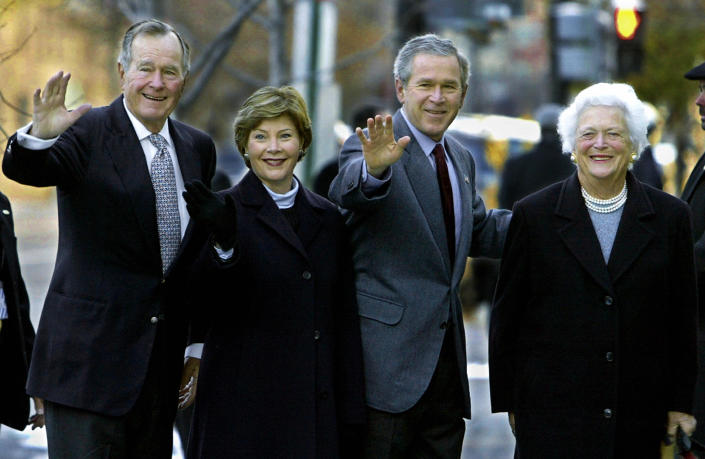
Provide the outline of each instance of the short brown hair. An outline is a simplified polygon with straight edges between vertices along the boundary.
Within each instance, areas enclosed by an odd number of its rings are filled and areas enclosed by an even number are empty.
[[[290,86],[275,87],[271,86],[265,86],[255,91],[243,104],[236,116],[234,123],[234,138],[237,149],[243,156],[246,151],[250,132],[266,119],[271,119],[286,115],[290,117],[294,124],[302,141],[301,149],[303,153],[299,156],[299,161],[305,156],[306,150],[310,145],[312,140],[312,127],[305,100],[297,90]],[[250,166],[248,158],[244,158],[246,165]]]

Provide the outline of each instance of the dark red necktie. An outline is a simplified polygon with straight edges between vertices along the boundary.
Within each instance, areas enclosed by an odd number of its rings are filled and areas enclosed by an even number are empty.
[[[447,239],[449,253],[452,265],[454,261],[455,251],[455,221],[452,189],[445,157],[444,149],[441,144],[436,144],[433,150],[433,155],[435,159],[437,180],[439,184]]]

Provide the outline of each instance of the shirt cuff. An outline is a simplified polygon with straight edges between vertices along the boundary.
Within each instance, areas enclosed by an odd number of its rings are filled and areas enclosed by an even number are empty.
[[[192,343],[192,344],[186,347],[185,354],[185,358],[191,357],[194,358],[201,359],[203,348],[203,343]]]
[[[31,127],[32,123],[30,123],[17,130],[17,141],[19,145],[27,149],[32,150],[42,150],[50,148],[54,144],[58,138],[58,136],[51,139],[41,139],[37,137],[33,136],[28,133]]]
[[[9,318],[8,313],[4,291],[2,287],[2,282],[0,282],[0,320],[4,320]]]
[[[366,162],[363,157],[362,166],[362,174],[361,178],[362,184],[362,190],[366,195],[370,195],[379,189],[390,180],[391,174],[391,168],[389,167],[384,171],[383,177],[379,179],[373,176],[367,172],[367,167]]]
[[[234,252],[234,248],[228,249],[229,250],[224,250],[219,247],[216,245],[213,246],[221,260],[228,260],[232,257]]]

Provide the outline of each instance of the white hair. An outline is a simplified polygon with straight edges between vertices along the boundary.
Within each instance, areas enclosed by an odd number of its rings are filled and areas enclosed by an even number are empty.
[[[577,126],[578,120],[583,111],[589,107],[600,106],[616,107],[622,110],[629,134],[629,138],[638,156],[649,143],[647,137],[648,117],[644,105],[638,98],[630,85],[622,83],[597,83],[581,91],[559,117],[557,129],[562,141],[563,151],[567,154],[573,152],[575,148]]]

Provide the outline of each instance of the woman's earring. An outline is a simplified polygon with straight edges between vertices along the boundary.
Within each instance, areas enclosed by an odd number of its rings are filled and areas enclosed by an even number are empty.
[[[245,159],[249,159],[249,155],[248,153],[244,153],[243,156]]]
[[[576,162],[576,158],[575,154],[571,154],[570,156],[570,160],[575,163]]]
[[[636,153],[635,153],[631,155],[632,162],[634,162],[637,158],[637,157]]]

